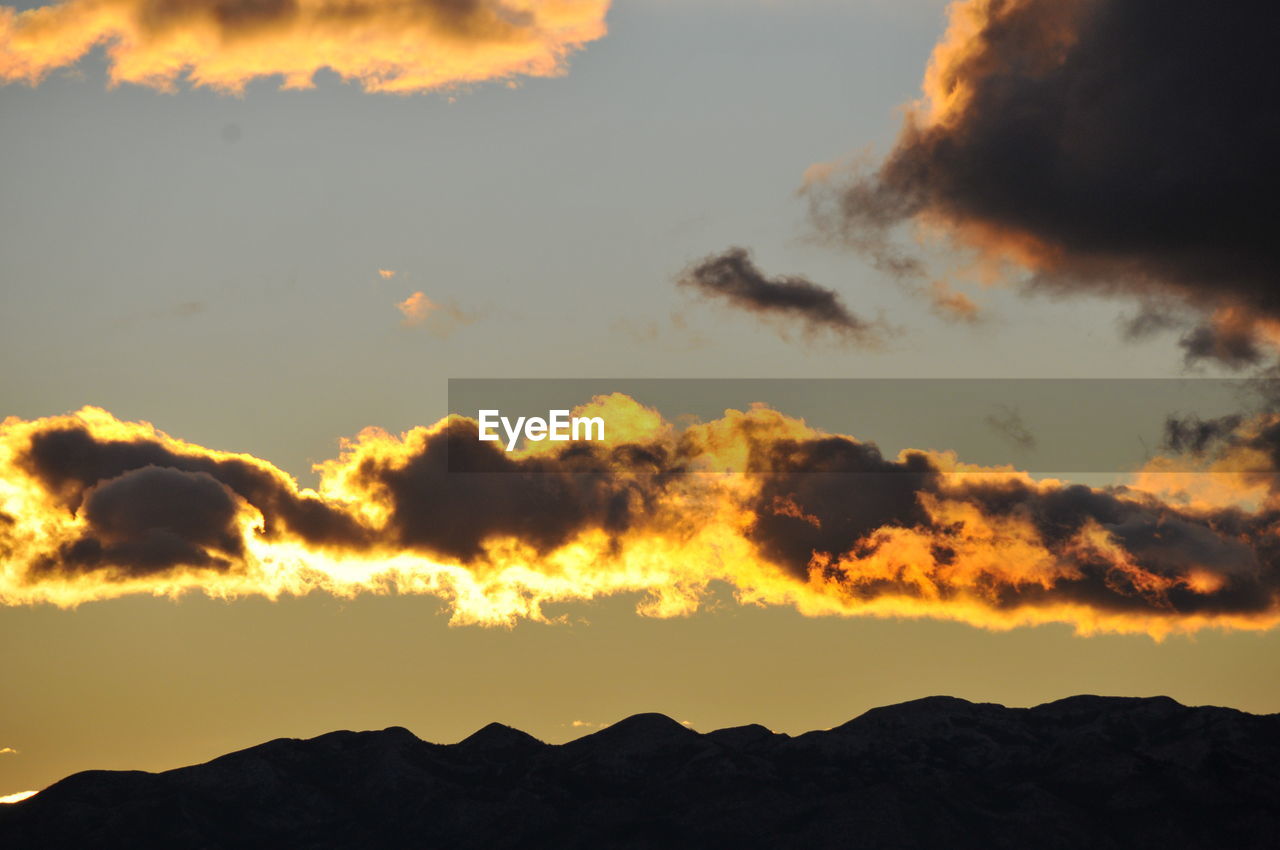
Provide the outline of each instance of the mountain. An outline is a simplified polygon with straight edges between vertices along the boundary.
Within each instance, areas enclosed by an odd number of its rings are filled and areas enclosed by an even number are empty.
[[[24,802],[0,807],[0,848],[802,848],[1118,848],[1280,848],[1280,715],[1256,716],[1225,708],[1183,706],[1170,699],[1077,696],[1025,710],[938,696],[872,710],[836,728],[792,737],[752,725],[699,734],[660,714],[640,714],[564,745],[550,745],[496,722],[454,745],[428,744],[401,727],[366,732],[335,732],[307,740],[279,739],[197,765],[156,774],[134,771],[87,771],[70,776]]]

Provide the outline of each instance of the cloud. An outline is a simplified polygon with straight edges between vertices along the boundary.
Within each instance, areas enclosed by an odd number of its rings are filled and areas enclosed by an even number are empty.
[[[843,342],[871,348],[882,343],[885,329],[882,323],[869,321],[851,312],[835,292],[800,276],[767,277],[757,267],[746,249],[734,247],[720,254],[707,257],[690,266],[677,279],[678,285],[692,289],[705,297],[719,299],[730,305],[764,318],[799,322],[810,336],[826,332]]]
[[[640,614],[665,617],[691,614],[724,586],[743,604],[792,606],[807,615],[930,617],[998,629],[1061,621],[1079,630],[1164,634],[1209,628],[1267,629],[1280,623],[1280,414],[1261,414],[1186,432],[1172,454],[1156,458],[1130,487],[1093,488],[959,463],[949,452],[911,449],[886,458],[873,443],[820,431],[763,405],[679,427],[623,394],[594,398],[577,415],[603,415],[610,424],[607,442],[531,443],[515,453],[478,441],[475,421],[457,416],[395,436],[372,428],[345,442],[340,456],[317,466],[320,487],[308,491],[266,461],[183,443],[145,423],[125,423],[96,408],[30,422],[10,417],[0,428],[0,603],[73,605],[138,593],[175,596],[196,590],[214,596],[389,592],[429,594],[447,601],[456,623],[509,624],[519,619],[556,620],[548,605],[638,593]]]
[[[18,754],[18,750],[14,748],[5,746],[7,747],[0,747],[0,755],[14,755]]]
[[[421,291],[415,291],[403,301],[396,304],[397,309],[403,314],[402,324],[407,327],[424,326],[435,335],[446,336],[461,326],[473,323],[480,317],[476,314],[465,311],[452,301],[437,302],[430,299]]]
[[[1190,360],[1210,358],[1238,368],[1255,362],[1280,342],[1280,254],[1272,211],[1280,194],[1280,170],[1274,166],[1280,131],[1268,93],[1280,85],[1272,42],[1280,24],[1280,8],[1266,3],[1223,5],[1192,0],[966,0],[952,5],[946,37],[935,47],[925,76],[923,101],[912,106],[895,147],[877,167],[843,179],[826,169],[806,178],[819,228],[884,265],[895,251],[894,230],[906,221],[977,253],[988,275],[1022,269],[1028,289],[1059,294],[1121,295],[1163,308],[1165,318],[1184,330],[1182,343]],[[1187,323],[1179,311],[1200,317]]]
[[[428,317],[438,306],[421,291],[415,291],[403,301],[396,304],[397,309],[404,315],[404,325],[410,326],[420,324],[425,321]]]
[[[364,528],[342,508],[297,487],[292,478],[265,461],[247,455],[213,451],[157,435],[152,429],[126,426],[101,411],[89,407],[79,415],[42,420],[46,425],[31,432],[19,455],[9,462],[21,468],[24,476],[46,493],[52,511],[77,516],[77,536],[59,541],[74,546],[83,531],[98,534],[112,541],[142,543],[149,530],[166,531],[199,547],[236,557],[241,550],[222,536],[231,522],[243,523],[250,514],[265,539],[293,538],[311,546],[352,545],[367,540]],[[186,519],[181,514],[190,507],[211,515]],[[215,554],[208,563],[195,565],[222,569]],[[128,562],[126,570],[141,566]]]
[[[1036,443],[1035,437],[1026,426],[1018,410],[1009,406],[1001,405],[998,412],[990,414],[983,419],[985,424],[1019,448],[1024,449],[1032,449]]]
[[[34,575],[50,571],[75,573],[94,570],[123,570],[134,575],[144,575],[180,567],[221,570],[230,568],[233,559],[243,556],[243,541],[235,522],[240,509],[235,493],[206,472],[191,472],[173,468],[146,466],[94,484],[85,491],[80,513],[85,520],[83,534],[60,545],[56,553],[32,563]]]
[[[394,270],[386,269],[378,269],[379,276],[383,279],[386,280],[392,279],[398,273]]]
[[[649,521],[649,510],[664,490],[660,479],[636,483],[614,475],[614,460],[583,445],[569,457],[515,457],[479,440],[475,422],[454,417],[435,429],[415,433],[407,452],[386,453],[381,438],[353,448],[359,460],[347,484],[386,507],[381,532],[396,548],[430,552],[469,562],[483,559],[487,541],[504,538],[518,540],[524,549],[543,557],[568,544],[587,527],[611,539]],[[663,457],[645,458],[639,448],[634,456],[620,459],[630,471],[664,473]]]
[[[980,312],[978,306],[967,294],[957,291],[946,281],[939,280],[932,283],[928,292],[934,311],[947,320],[974,323],[980,319]]]
[[[282,76],[284,88],[309,88],[317,71],[329,69],[369,91],[408,93],[523,75],[543,77],[563,73],[568,54],[605,35],[609,0],[314,0],[65,0],[23,11],[0,6],[0,80],[37,84],[53,70],[73,65],[96,47],[105,46],[111,84],[133,83],[170,91],[185,77],[194,86],[236,93],[257,77]]]
[[[1239,413],[1206,420],[1196,417],[1170,417],[1166,420],[1163,448],[1178,454],[1189,454],[1199,457],[1204,455],[1209,449],[1235,437],[1245,419]]]

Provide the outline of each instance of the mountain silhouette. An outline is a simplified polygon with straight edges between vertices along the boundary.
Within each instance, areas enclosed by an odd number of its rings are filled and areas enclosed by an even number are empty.
[[[754,724],[700,734],[661,714],[640,714],[563,745],[548,745],[518,730],[494,722],[452,746],[424,742],[403,728],[276,740],[200,764],[154,774],[140,771],[87,771],[70,776],[23,802],[0,807],[0,848],[826,848],[1086,848],[1090,849],[1280,848],[1280,715],[1257,716],[1225,708],[1183,706],[1170,699],[1079,696],[1025,710],[938,696],[876,709],[833,729],[790,736]]]

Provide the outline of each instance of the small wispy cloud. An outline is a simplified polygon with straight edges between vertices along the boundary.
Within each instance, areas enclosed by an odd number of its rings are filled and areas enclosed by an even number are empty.
[[[14,755],[18,754],[18,750],[12,747],[6,747],[0,747],[0,755],[12,754]]]
[[[478,318],[477,314],[465,311],[452,301],[443,302],[433,301],[421,291],[416,291],[404,300],[396,303],[396,307],[403,316],[402,324],[407,327],[423,326],[429,331],[437,335],[446,336],[461,326],[473,323]]]
[[[798,322],[811,337],[823,332],[832,335],[837,341],[865,348],[876,348],[882,345],[887,328],[882,321],[868,320],[850,310],[836,292],[799,275],[769,277],[755,265],[749,251],[740,247],[732,247],[724,252],[706,257],[686,269],[677,279],[677,284],[701,295],[765,319],[772,319],[784,339],[788,338],[785,322]]]
[[[975,323],[979,321],[981,317],[978,305],[966,294],[951,287],[945,280],[933,281],[928,293],[934,311],[948,320]]]
[[[416,291],[403,301],[396,304],[397,309],[404,315],[404,324],[409,326],[421,324],[438,308],[437,304],[429,299],[423,291]]]
[[[1031,449],[1035,447],[1036,441],[1034,435],[1030,432],[1017,409],[1006,405],[1000,405],[998,411],[986,416],[983,423],[1020,449]]]
[[[385,280],[390,280],[397,274],[397,270],[378,268],[378,274]]]

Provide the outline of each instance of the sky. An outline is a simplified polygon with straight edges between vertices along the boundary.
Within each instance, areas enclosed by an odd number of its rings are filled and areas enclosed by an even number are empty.
[[[402,4],[365,0],[339,21],[309,3],[261,5],[68,0],[0,8],[0,415],[0,553],[0,798],[91,768],[166,770],[276,737],[401,725],[430,741],[455,741],[495,719],[556,742],[640,711],[660,711],[703,730],[751,722],[792,733],[836,725],[873,706],[935,694],[1026,706],[1086,691],[1280,712],[1273,514],[1275,415],[1265,403],[1238,413],[1184,382],[1268,375],[1279,337],[1270,223],[1247,213],[1277,179],[1263,164],[1278,130],[1265,109],[1228,110],[1253,98],[1256,19],[1199,21],[1203,4],[1183,3],[1206,48],[1170,94],[1168,30],[1152,3],[958,4],[872,0],[578,0]],[[448,382],[476,378],[549,378],[620,425],[588,476],[543,444],[511,457],[473,455],[497,471],[480,490],[451,491],[432,466],[444,446],[465,460],[476,445]],[[1128,439],[1135,414],[1098,387],[1125,378],[1146,414],[1135,468],[1064,471],[1130,473],[1124,493],[1029,475],[1027,450],[1039,441]],[[1064,436],[1025,389],[966,432],[961,401],[937,401],[912,379],[1015,379],[1095,418]],[[638,379],[707,378],[694,450],[678,438],[690,409],[623,392]],[[911,403],[837,402],[826,379],[887,381]],[[728,378],[785,380],[792,390],[739,401]],[[685,471],[746,462],[749,486]],[[661,459],[636,476],[630,445]],[[1246,58],[1229,69],[1213,57],[1226,48]],[[1162,433],[1163,416],[1201,414]]]

